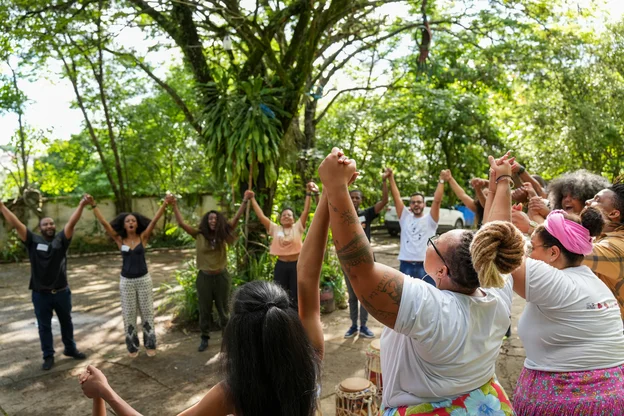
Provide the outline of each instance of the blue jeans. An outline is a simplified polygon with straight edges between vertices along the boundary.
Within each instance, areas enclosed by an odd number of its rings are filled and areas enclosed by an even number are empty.
[[[419,262],[413,263],[415,262],[400,261],[400,270],[401,272],[414,278],[420,279],[434,286],[435,286],[435,282],[431,277],[427,275],[424,269],[424,262]]]
[[[71,292],[69,288],[54,294],[32,291],[32,302],[34,307],[38,325],[39,336],[44,359],[53,356],[55,352],[54,347],[52,331],[52,320],[53,312],[57,312],[56,313],[61,329],[62,340],[65,347],[65,352],[71,354],[77,351],[76,345],[73,338],[73,325],[71,317]]]
[[[358,299],[353,289],[349,279],[343,270],[344,278],[347,286],[349,297],[348,303],[349,307],[350,316],[352,323],[352,327],[357,327],[358,315]],[[368,318],[368,312],[361,303],[359,306],[359,315],[361,326],[366,326]]]

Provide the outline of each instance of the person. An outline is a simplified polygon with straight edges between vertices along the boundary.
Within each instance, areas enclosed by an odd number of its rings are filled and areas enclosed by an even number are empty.
[[[426,275],[423,265],[427,248],[427,241],[436,234],[444,188],[445,181],[440,177],[435,191],[432,205],[428,214],[424,216],[425,202],[424,195],[420,193],[413,193],[410,197],[410,208],[406,210],[401,198],[392,170],[389,170],[390,186],[401,228],[400,239],[400,249],[398,258],[400,262],[400,271],[405,274],[418,279],[423,279],[430,284],[434,284],[432,278]]]
[[[194,228],[184,222],[175,198],[171,200],[174,214],[178,223],[183,230],[196,239],[196,262],[198,270],[196,281],[196,288],[198,297],[199,315],[201,338],[198,351],[203,353],[207,348],[213,321],[212,314],[213,300],[219,316],[221,330],[225,329],[227,322],[228,304],[231,282],[227,269],[227,245],[232,244],[236,237],[234,232],[246,206],[247,198],[243,200],[232,220],[228,222],[222,213],[212,210],[203,215],[198,228]]]
[[[304,208],[299,220],[295,220],[295,215],[293,209],[287,207],[280,212],[280,226],[265,216],[255,197],[254,191],[249,190],[245,192],[245,198],[251,200],[253,209],[261,223],[272,238],[269,254],[277,256],[277,260],[274,271],[274,281],[289,293],[294,308],[297,309],[297,261],[302,245],[302,240],[311,205],[311,198],[314,194],[318,194],[318,188],[314,182],[308,182]]]
[[[31,298],[37,322],[40,342],[44,361],[42,365],[42,370],[49,370],[53,367],[55,354],[52,330],[52,316],[56,313],[61,329],[62,341],[64,345],[63,355],[79,360],[85,359],[86,355],[78,350],[74,338],[74,331],[71,313],[72,307],[71,292],[67,277],[67,252],[73,236],[75,227],[81,216],[90,196],[85,194],[61,232],[57,234],[54,220],[49,217],[44,217],[39,220],[40,235],[35,234],[30,230],[0,201],[0,210],[8,223],[15,228],[18,236],[25,246],[28,252],[31,268],[29,288],[32,292]]]
[[[201,400],[180,414],[184,416],[206,415],[223,416],[230,415],[243,416],[267,414],[278,416],[312,416],[316,408],[317,392],[320,371],[318,355],[307,336],[297,313],[290,305],[290,298],[286,291],[273,282],[259,280],[247,283],[236,290],[232,299],[232,314],[226,328],[222,344],[220,358],[224,372],[224,379],[213,387]],[[93,399],[93,416],[106,416],[105,401],[118,416],[140,415],[114,391],[101,371],[93,366],[88,366],[79,378],[84,395]]]
[[[515,389],[513,402],[517,415],[556,414],[618,414],[624,407],[624,330],[617,302],[609,288],[583,263],[584,256],[592,252],[592,236],[600,232],[604,223],[599,211],[589,207],[580,217],[562,210],[554,210],[547,217],[545,222],[537,227],[531,237],[531,252],[520,268],[512,272],[515,292],[527,301],[518,326],[518,333],[526,351],[526,359]]]
[[[609,183],[606,179],[599,175],[594,174],[586,170],[583,169],[567,173],[551,181],[548,188],[549,192],[550,208],[540,195],[530,198],[528,208],[531,219],[539,224],[543,223],[545,218],[552,209],[561,209],[569,213],[580,214],[584,207],[586,201],[592,198],[601,190],[608,187]]]
[[[360,210],[360,205],[363,199],[363,194],[361,190],[355,189],[350,191],[350,196],[355,209],[358,214],[358,220],[362,226],[369,242],[371,238],[371,222],[376,219],[388,202],[388,196],[387,179],[390,175],[390,170],[386,169],[382,176],[382,198],[373,206]],[[343,272],[348,292],[348,299],[349,311],[352,325],[345,334],[343,338],[352,338],[358,334],[363,337],[368,338],[375,338],[374,333],[367,327],[368,313],[361,303],[358,308],[358,302],[347,275]],[[360,324],[359,331],[357,326],[358,318],[358,309],[359,313]]]
[[[605,225],[594,242],[591,253],[585,256],[583,264],[589,267],[607,286],[611,290],[619,304],[622,318],[624,320],[624,178],[618,178],[611,186],[600,191],[591,199],[586,202],[586,206],[600,210],[605,221]]]
[[[461,186],[457,182],[452,175],[450,170],[446,169],[441,171],[440,178],[450,185],[451,189],[460,201],[471,211],[475,214],[475,221],[474,223],[477,229],[481,227],[483,215],[483,206],[479,198],[479,193],[482,193],[482,182],[477,178],[472,178],[471,183],[477,194],[474,198],[469,196]],[[485,196],[482,197],[485,201]]]
[[[90,199],[94,214],[107,233],[117,245],[121,253],[122,259],[122,267],[120,277],[120,291],[122,312],[124,324],[125,341],[130,357],[137,357],[140,343],[137,332],[137,311],[141,316],[141,322],[143,334],[143,342],[148,356],[153,357],[156,353],[156,335],[154,321],[153,286],[152,279],[149,273],[145,257],[145,248],[158,221],[163,214],[172,197],[168,194],[152,220],[140,214],[123,212],[113,219],[110,223],[105,220],[94,199]]]
[[[361,227],[353,220],[357,214],[349,198],[347,185],[356,173],[355,163],[340,164],[346,157],[335,147],[318,169],[328,201],[331,227],[338,257],[353,286],[354,290],[371,315],[385,326],[381,338],[381,362],[383,377],[383,416],[404,415],[407,408],[448,415],[462,409],[467,413],[481,411],[485,414],[513,414],[511,404],[495,378],[495,366],[504,334],[510,323],[512,280],[500,275],[510,272],[521,264],[524,250],[522,234],[509,222],[497,221],[485,225],[477,232],[466,230],[453,230],[435,239],[430,237],[425,254],[424,270],[434,279],[435,287],[418,279],[411,279],[402,273],[374,261],[369,243]],[[500,177],[495,192],[488,196],[497,200],[490,215],[491,220],[510,219],[510,192],[508,179]],[[491,158],[491,164],[510,171],[511,166],[506,156],[497,161]]]

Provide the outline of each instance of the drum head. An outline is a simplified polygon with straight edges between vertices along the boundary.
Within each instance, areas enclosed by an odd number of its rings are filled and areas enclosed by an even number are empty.
[[[371,342],[370,347],[375,350],[380,351],[380,339],[376,339]]]
[[[345,392],[358,392],[363,391],[370,388],[371,384],[369,380],[363,378],[357,377],[349,378],[343,380],[340,384],[340,389]]]

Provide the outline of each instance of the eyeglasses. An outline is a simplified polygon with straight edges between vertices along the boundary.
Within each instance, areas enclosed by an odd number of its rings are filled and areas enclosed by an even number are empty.
[[[434,243],[434,240],[437,240],[439,236],[429,237],[427,244],[432,246],[434,249],[436,253],[440,258],[447,269],[447,273],[450,277],[450,269],[446,262],[445,261],[442,255]]]

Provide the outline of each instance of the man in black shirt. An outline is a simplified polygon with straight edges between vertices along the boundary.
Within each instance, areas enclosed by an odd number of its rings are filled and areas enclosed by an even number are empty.
[[[56,235],[56,228],[53,220],[48,217],[40,219],[39,226],[42,236],[32,233],[0,200],[0,210],[9,224],[16,228],[17,234],[25,245],[29,255],[31,266],[31,275],[29,288],[32,292],[32,300],[35,310],[44,362],[42,366],[43,370],[49,370],[54,364],[54,351],[52,331],[52,316],[55,311],[60,324],[63,344],[65,348],[63,354],[76,359],[85,359],[86,355],[78,350],[73,338],[73,326],[71,316],[71,292],[68,286],[66,268],[66,254],[73,235],[75,225],[81,217],[83,209],[88,203],[90,196],[85,195],[61,232]]]
[[[371,238],[371,223],[379,214],[388,202],[388,196],[387,179],[389,176],[389,170],[382,175],[382,199],[373,206],[362,210],[359,208],[363,198],[363,193],[359,190],[354,190],[350,191],[350,196],[354,206],[358,214],[360,222],[369,241]],[[357,326],[358,316],[358,300],[347,276],[343,271],[349,295],[349,308],[352,325],[345,334],[344,338],[349,338],[353,337],[359,333],[361,337],[374,338],[374,334],[366,325],[368,317],[368,313],[364,307],[360,304],[359,311],[360,324],[359,331]]]

